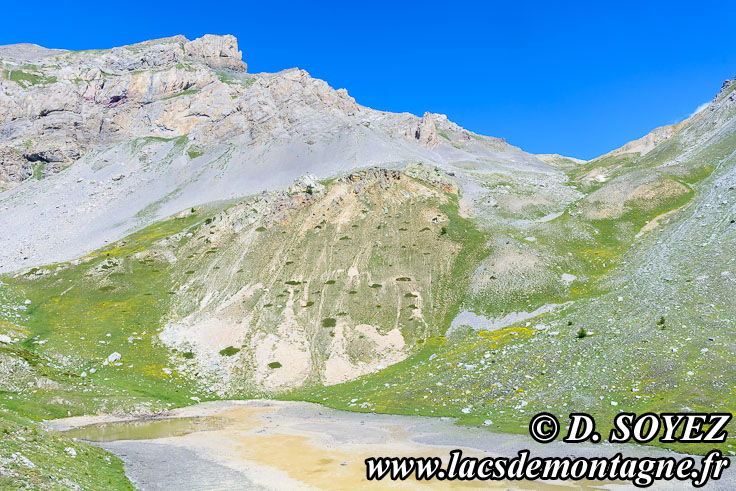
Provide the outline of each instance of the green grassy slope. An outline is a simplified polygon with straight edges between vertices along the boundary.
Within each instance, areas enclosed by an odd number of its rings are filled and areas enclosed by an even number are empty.
[[[78,487],[85,489],[133,489],[124,473],[122,461],[99,448],[59,435],[48,433],[39,423],[44,419],[91,412],[97,405],[94,400],[103,394],[99,389],[84,381],[76,374],[67,371],[35,353],[22,348],[0,344],[0,371],[2,378],[0,385],[0,433],[2,440],[0,447],[0,489],[68,489]]]
[[[0,344],[3,376],[11,382],[0,384],[0,423],[6,435],[0,448],[3,475],[10,482],[29,481],[41,486],[122,487],[126,483],[119,461],[93,447],[45,432],[38,423],[44,419],[100,412],[153,412],[219,397],[247,397],[287,389],[288,384],[338,382],[384,363],[391,364],[421,349],[427,339],[444,331],[458,309],[470,272],[486,248],[485,236],[459,215],[455,184],[433,170],[414,165],[404,173],[374,169],[326,183],[297,184],[285,192],[243,200],[234,206],[226,204],[187,210],[78,260],[3,276],[0,294],[0,333],[17,342]],[[287,350],[294,337],[304,341],[298,348],[310,359],[306,370],[289,379],[300,353]],[[269,341],[274,348],[264,358],[258,349]],[[103,458],[106,472],[88,473]],[[193,326],[202,338],[192,337],[186,326]],[[240,322],[238,331],[227,331]]]

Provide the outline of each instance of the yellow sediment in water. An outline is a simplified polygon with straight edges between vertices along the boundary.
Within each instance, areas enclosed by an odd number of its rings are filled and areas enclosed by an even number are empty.
[[[407,489],[439,489],[456,488],[479,489],[553,489],[586,487],[584,483],[561,483],[557,485],[537,482],[466,482],[418,481],[413,478],[406,481],[368,481],[365,476],[365,459],[369,457],[441,457],[446,462],[453,447],[427,445],[412,441],[407,426],[400,424],[381,425],[379,429],[387,436],[379,443],[349,442],[339,441],[329,434],[320,432],[309,421],[285,416],[286,421],[276,414],[278,407],[258,407],[240,406],[227,409],[217,414],[227,420],[221,430],[200,432],[176,438],[188,448],[196,447],[199,454],[203,451],[209,454],[207,458],[236,469],[239,463],[249,462],[249,471],[275,478],[279,475],[286,476],[294,483],[308,488],[333,489],[397,488]],[[470,449],[463,449],[463,455],[481,458],[489,455]]]

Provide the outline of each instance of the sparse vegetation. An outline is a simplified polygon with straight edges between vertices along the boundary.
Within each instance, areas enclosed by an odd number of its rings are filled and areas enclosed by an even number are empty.
[[[194,159],[203,155],[204,155],[205,151],[200,147],[192,145],[187,150],[187,155],[188,155],[190,159]]]
[[[20,70],[3,70],[2,73],[3,77],[7,80],[15,82],[25,87],[28,87],[36,85],[45,85],[55,83],[58,79],[54,76],[47,76],[40,72],[36,72]]]

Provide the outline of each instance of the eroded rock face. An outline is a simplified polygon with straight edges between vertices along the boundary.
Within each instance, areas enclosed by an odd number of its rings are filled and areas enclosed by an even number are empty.
[[[233,84],[220,81],[219,69],[245,74],[247,66],[242,60],[235,37],[208,35],[194,41],[178,36],[108,50],[79,52],[46,49],[33,45],[12,45],[0,48],[0,60],[4,68],[0,82],[0,144],[5,149],[0,177],[0,190],[9,188],[30,177],[32,162],[53,163],[43,175],[53,173],[71,164],[90,148],[139,137],[177,138],[199,127],[206,140],[236,133],[223,119],[241,108],[239,98],[243,93],[243,78]],[[202,126],[219,125],[217,132]]]

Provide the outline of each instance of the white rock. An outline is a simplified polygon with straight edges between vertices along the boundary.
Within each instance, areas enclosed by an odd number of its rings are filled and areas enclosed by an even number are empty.
[[[29,468],[36,468],[36,465],[23,455],[19,453],[15,453],[11,454],[11,459],[12,459],[16,462],[21,464]]]
[[[113,363],[119,361],[121,358],[121,354],[117,352],[114,352],[107,357],[107,362],[109,363]]]
[[[70,447],[66,447],[64,451],[68,454],[73,458],[75,458],[77,455],[76,451],[74,448]]]
[[[574,275],[567,273],[565,273],[561,275],[561,279],[563,282],[567,284],[571,283],[577,279],[578,278]]]

